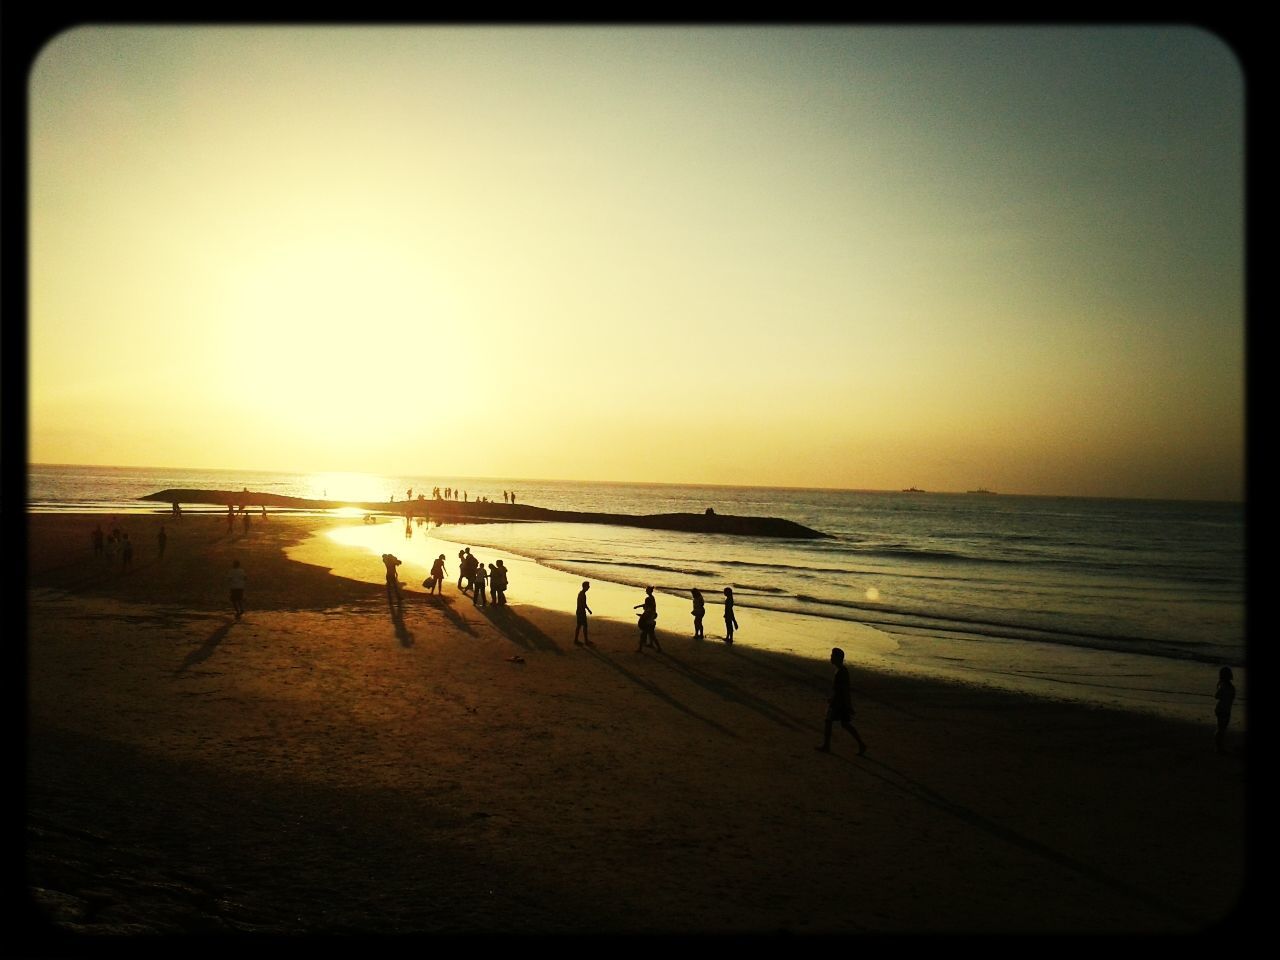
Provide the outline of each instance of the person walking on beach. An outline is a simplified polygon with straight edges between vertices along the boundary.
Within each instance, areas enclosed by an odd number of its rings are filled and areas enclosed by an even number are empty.
[[[1219,670],[1219,679],[1214,696],[1216,701],[1215,712],[1217,723],[1217,729],[1215,737],[1216,751],[1221,755],[1229,754],[1224,743],[1236,692],[1233,682],[1233,674],[1230,667],[1224,666]]]
[[[661,653],[661,648],[656,639],[656,622],[657,618],[656,601],[653,595],[653,587],[649,585],[646,589],[646,596],[642,604],[633,606],[633,609],[642,609],[638,623],[640,634],[640,640],[636,651],[640,653],[646,645],[656,648]]]
[[[729,644],[733,643],[734,630],[739,627],[734,612],[734,600],[732,588],[726,587],[723,591],[725,597],[724,614],[724,618],[726,633],[725,642]]]
[[[588,636],[588,614],[592,613],[587,603],[587,593],[590,587],[589,581],[583,581],[581,589],[577,596],[576,617],[576,622],[574,640],[574,645],[584,645],[594,647]],[[584,639],[578,640],[579,632]]]
[[[699,589],[695,588],[691,589],[692,599],[692,613],[694,624],[694,639],[704,639],[703,624],[703,619],[705,612],[705,604],[703,596]]]
[[[858,744],[858,756],[864,755],[867,747],[851,721],[853,714],[848,670],[844,663],[844,651],[840,648],[833,648],[829,660],[836,668],[833,680],[832,694],[828,701],[828,708],[824,725],[824,741],[816,749],[821,752],[830,752],[830,745],[833,722],[838,721],[854,738]]]
[[[442,596],[442,583],[444,578],[447,574],[445,567],[445,555],[441,554],[433,563],[430,572],[433,581],[431,589],[429,593],[433,592]]]
[[[486,583],[487,577],[485,565],[475,558],[475,568],[472,575],[473,592],[472,592],[473,604],[478,607],[488,605],[486,594]]]
[[[164,523],[161,522],[157,536],[158,556],[161,560],[164,555],[167,542],[167,535]]]
[[[394,609],[402,608],[402,599],[398,577],[398,567],[402,562],[392,554],[384,553],[381,558],[386,569],[386,589],[389,605]]]
[[[500,558],[493,569],[490,583],[492,596],[496,605],[506,605],[505,593],[508,582],[508,571],[503,562]]]
[[[240,620],[244,612],[244,595],[246,583],[246,574],[238,559],[232,561],[231,569],[228,575],[231,602],[236,620]]]
[[[100,524],[97,524],[91,535],[92,544],[94,557],[100,559],[103,555],[104,551],[105,535]]]

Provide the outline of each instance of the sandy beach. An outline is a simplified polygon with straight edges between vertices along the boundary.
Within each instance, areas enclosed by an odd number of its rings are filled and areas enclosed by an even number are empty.
[[[690,639],[687,614],[658,622],[664,653],[637,653],[634,621],[593,619],[594,650],[573,646],[573,609],[532,605],[513,582],[506,608],[477,608],[448,581],[442,600],[407,591],[402,618],[390,615],[375,556],[365,580],[350,575],[365,560],[314,531],[361,521],[276,516],[230,533],[222,516],[122,517],[138,551],[128,572],[93,558],[89,533],[101,517],[41,514],[28,519],[26,859],[30,942],[68,951],[101,935],[438,934],[1193,934],[1242,924],[1250,888],[1245,734],[1234,724],[1229,757],[1214,754],[1211,700],[1199,725],[877,672],[849,654],[857,725],[870,750],[862,758],[837,727],[831,755],[816,753],[833,668],[823,659]],[[233,619],[225,576],[233,558],[247,569],[246,615]],[[157,558],[156,531],[166,522],[166,554]]]

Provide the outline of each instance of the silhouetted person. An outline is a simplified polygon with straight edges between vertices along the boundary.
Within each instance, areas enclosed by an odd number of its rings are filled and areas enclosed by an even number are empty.
[[[513,506],[516,502],[516,496],[514,490],[510,492],[510,501]]]
[[[703,596],[699,589],[693,588],[691,592],[692,596],[692,613],[694,624],[694,639],[704,639],[703,624],[703,619],[705,612],[705,604]]]
[[[724,618],[726,633],[726,643],[732,644],[734,631],[738,626],[734,612],[734,600],[732,588],[726,587],[723,592],[725,596],[724,614]]]
[[[178,501],[174,501],[172,504],[172,515],[176,518],[181,516],[181,511],[180,506]]]
[[[401,562],[398,558],[391,554],[385,552],[382,556],[382,560],[386,569],[386,588],[389,604],[396,608],[402,606],[402,600],[398,575],[398,568]]]
[[[832,694],[828,701],[828,708],[824,725],[824,742],[815,749],[824,752],[829,752],[833,722],[839,722],[854,738],[858,744],[858,756],[865,754],[866,746],[851,720],[853,713],[848,670],[844,663],[844,651],[839,648],[833,648],[829,660],[836,668],[833,680]]]
[[[1214,696],[1216,701],[1215,714],[1217,721],[1217,729],[1215,737],[1215,743],[1218,754],[1228,754],[1225,744],[1226,734],[1236,693],[1233,681],[1233,674],[1229,667],[1223,666],[1219,672],[1219,679]]]
[[[230,598],[236,620],[240,619],[244,611],[244,595],[246,583],[246,575],[238,559],[232,561],[232,565],[228,575],[228,581],[230,589]]]
[[[430,572],[434,582],[429,593],[432,592],[442,595],[442,583],[444,578],[447,574],[445,567],[445,555],[441,554],[433,563]]]
[[[242,512],[242,528],[243,534],[248,534],[250,527],[250,515],[246,510]]]
[[[228,503],[227,522],[227,528],[228,532],[232,532],[234,525],[234,509],[232,505]]]
[[[589,581],[583,581],[581,590],[577,596],[576,617],[576,622],[574,640],[575,645],[595,646],[588,637],[588,614],[592,613],[587,603],[587,595],[590,585]],[[579,632],[584,639],[579,641]]]
[[[158,557],[163,559],[167,542],[167,534],[163,521],[157,535]]]
[[[484,564],[476,559],[472,577],[473,592],[472,590],[473,605],[478,606],[487,606],[486,588],[487,574]]]
[[[458,588],[464,593],[473,588],[476,569],[476,558],[471,556],[471,548],[466,546],[458,556]],[[462,585],[464,580],[467,586]]]
[[[656,640],[656,623],[657,617],[656,600],[653,595],[653,586],[647,586],[645,599],[641,604],[633,606],[633,609],[642,609],[638,622],[640,637],[637,652],[641,651],[646,645],[651,646],[661,651],[661,647]]]
[[[508,585],[508,570],[500,558],[493,569],[490,582],[491,592],[495,603],[499,605],[506,605],[505,593]]]
[[[104,551],[105,535],[99,523],[92,532],[91,537],[93,551],[95,558],[102,558]]]

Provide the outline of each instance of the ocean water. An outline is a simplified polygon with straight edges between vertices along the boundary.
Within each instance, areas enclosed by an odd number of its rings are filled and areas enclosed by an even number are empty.
[[[169,506],[136,499],[166,488],[247,489],[301,497],[382,501],[448,486],[501,502],[504,491],[514,491],[520,503],[556,509],[638,514],[681,512],[768,516],[791,519],[829,535],[820,541],[704,535],[589,524],[499,523],[430,528],[441,541],[506,552],[571,575],[686,597],[694,586],[707,595],[709,626],[720,614],[710,607],[732,586],[740,621],[755,611],[835,628],[847,623],[873,628],[893,641],[889,667],[1186,717],[1210,717],[1217,666],[1233,666],[1243,708],[1246,637],[1244,504],[913,492],[846,491],[343,474],[299,474],[32,465],[28,472],[28,511],[167,512]],[[190,506],[183,511],[223,512],[223,508]]]

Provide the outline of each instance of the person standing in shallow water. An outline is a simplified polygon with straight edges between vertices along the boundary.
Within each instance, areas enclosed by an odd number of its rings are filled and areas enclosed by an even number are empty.
[[[830,752],[830,744],[833,723],[838,721],[854,738],[858,744],[858,756],[864,755],[867,747],[851,721],[853,713],[848,670],[844,663],[844,651],[840,648],[833,648],[829,660],[836,668],[833,680],[832,694],[828,701],[828,708],[824,725],[824,741],[816,749],[821,752]]]
[[[725,642],[729,644],[733,644],[734,634],[734,630],[739,627],[734,612],[734,600],[732,588],[726,587],[723,592],[725,597],[724,614],[724,618],[726,633]]]
[[[1215,737],[1215,744],[1218,753],[1224,755],[1228,753],[1225,744],[1226,734],[1236,693],[1233,681],[1233,675],[1230,667],[1223,666],[1219,672],[1219,679],[1214,696],[1216,701],[1215,712],[1217,723],[1217,729]]]
[[[228,581],[230,589],[230,598],[236,620],[240,620],[244,612],[244,595],[246,583],[246,575],[238,559],[232,561],[231,569],[228,575]]]
[[[588,622],[587,615],[592,613],[587,603],[587,593],[590,587],[589,581],[583,581],[581,590],[577,596],[576,621],[574,640],[575,645],[595,646],[588,637]],[[578,639],[580,632],[584,640]]]

